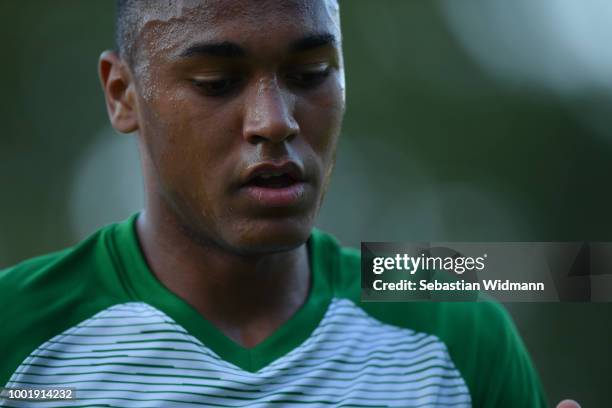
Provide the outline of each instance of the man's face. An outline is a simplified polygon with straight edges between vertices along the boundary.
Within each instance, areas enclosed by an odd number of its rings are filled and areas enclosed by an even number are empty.
[[[139,38],[132,69],[136,84],[139,135],[150,199],[162,200],[197,239],[243,254],[272,252],[294,248],[307,239],[320,206],[331,172],[344,109],[344,80],[338,10],[336,0],[263,0],[257,1],[210,0],[194,2],[184,2],[151,10],[146,16]]]

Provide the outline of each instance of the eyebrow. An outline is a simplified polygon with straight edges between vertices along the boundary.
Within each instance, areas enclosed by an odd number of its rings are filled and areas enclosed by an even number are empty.
[[[318,48],[328,46],[332,46],[336,45],[336,39],[334,35],[327,33],[322,34],[316,34],[307,36],[296,41],[290,44],[289,49],[292,52],[302,52],[307,51]]]
[[[217,43],[197,43],[188,47],[179,54],[179,57],[186,58],[203,56],[207,56],[231,58],[243,57],[248,54],[246,50],[236,43],[226,41]],[[325,33],[323,34],[315,34],[306,36],[291,43],[288,48],[291,53],[305,52],[318,48],[336,45],[336,37],[331,34]]]
[[[246,51],[237,44],[229,42],[222,42],[220,43],[197,43],[190,46],[181,52],[178,56],[185,58],[200,56],[233,57],[241,57],[246,55]]]

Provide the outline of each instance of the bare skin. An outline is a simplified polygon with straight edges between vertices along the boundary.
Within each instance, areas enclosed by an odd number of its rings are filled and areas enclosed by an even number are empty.
[[[309,295],[310,269],[306,242],[318,213],[332,169],[345,105],[344,84],[338,10],[335,0],[307,0],[265,1],[211,0],[176,2],[151,9],[142,21],[134,61],[107,51],[100,57],[99,70],[111,124],[120,132],[138,134],[146,193],[145,208],[137,220],[137,231],[146,260],[157,278],[234,341],[248,348],[260,343],[296,312]],[[300,179],[282,198],[252,184],[252,175],[263,163],[275,166],[289,163]]]

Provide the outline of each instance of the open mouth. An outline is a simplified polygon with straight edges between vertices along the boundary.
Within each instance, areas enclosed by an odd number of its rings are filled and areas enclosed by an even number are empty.
[[[305,202],[305,198],[308,193],[309,188],[303,167],[296,162],[288,161],[282,163],[266,161],[268,162],[261,162],[247,169],[242,178],[243,182],[241,190],[250,201],[252,203],[258,207],[262,206],[279,208],[282,207],[296,207]]]
[[[295,179],[290,175],[286,173],[280,174],[264,174],[254,177],[248,184],[248,185],[257,187],[275,189],[280,189],[290,187],[295,184],[298,180]]]

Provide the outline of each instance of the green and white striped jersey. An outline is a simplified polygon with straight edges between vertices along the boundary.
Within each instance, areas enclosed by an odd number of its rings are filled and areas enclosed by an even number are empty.
[[[105,227],[74,248],[21,263],[0,273],[0,351],[0,382],[11,388],[71,387],[77,391],[75,400],[37,402],[2,399],[2,407],[203,407],[334,406],[355,407],[546,407],[541,387],[528,356],[507,314],[495,303],[360,303],[360,255],[354,250],[343,248],[329,235],[314,229],[308,243],[312,274],[310,294],[302,307],[268,338],[253,348],[244,348],[227,337],[179,297],[168,290],[151,273],[141,253],[135,231],[136,214],[125,222]]]

